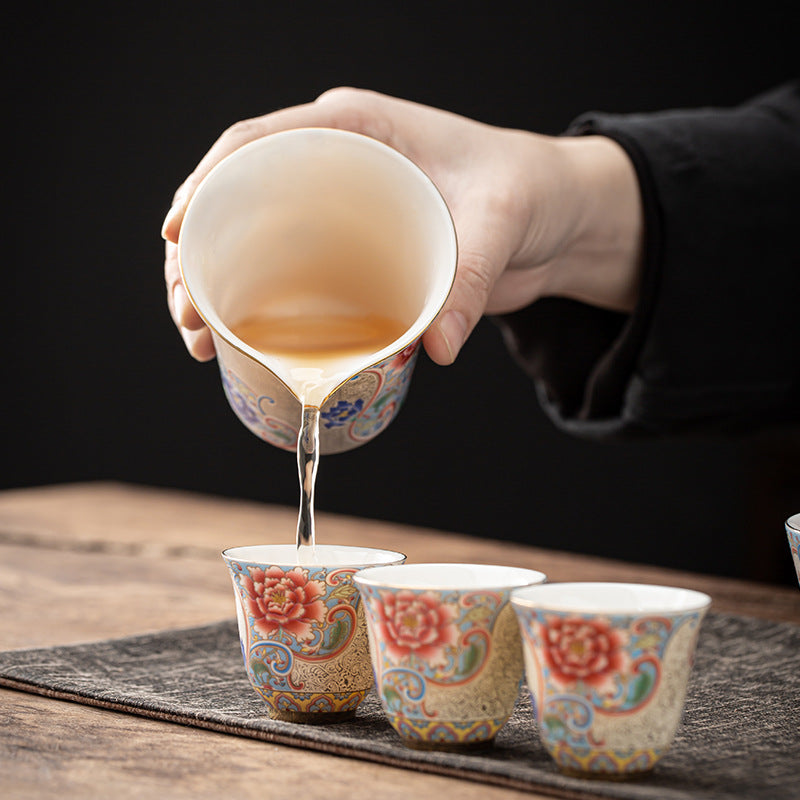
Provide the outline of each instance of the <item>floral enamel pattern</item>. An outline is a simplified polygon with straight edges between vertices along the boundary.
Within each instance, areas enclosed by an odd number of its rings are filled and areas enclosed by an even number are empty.
[[[225,368],[220,359],[220,368],[224,392],[231,407],[244,425],[258,436],[269,443],[286,450],[295,450],[299,428],[281,419],[276,402],[273,398],[265,395],[258,396],[233,370]]]
[[[528,682],[537,715],[543,744],[562,768],[583,772],[614,773],[649,770],[663,754],[677,726],[702,613],[695,612],[672,617],[607,615],[580,615],[532,609],[519,615],[526,648]],[[665,659],[670,658],[673,668],[665,670]]]
[[[432,667],[441,667],[447,664],[446,648],[454,646],[458,637],[458,630],[454,622],[457,612],[456,606],[441,603],[433,592],[419,593],[402,591],[395,594],[388,594],[374,603],[375,624],[384,643],[387,657],[398,662],[415,659]]]
[[[400,352],[351,378],[330,397],[321,410],[321,438],[330,440],[329,452],[349,449],[371,439],[383,430],[397,414],[407,393],[419,347],[418,340]],[[292,450],[296,448],[300,417],[299,405],[296,399],[285,390],[286,397],[259,394],[233,369],[224,365],[221,352],[218,357],[224,391],[229,404],[244,425],[263,440],[283,449]]]
[[[399,353],[364,373],[374,375],[377,379],[376,389],[363,408],[354,416],[347,430],[349,439],[354,442],[368,441],[382,431],[397,414],[407,393],[418,352],[418,340]]]
[[[360,588],[364,599],[378,694],[391,724],[407,742],[457,746],[490,741],[510,716],[518,693],[522,672],[521,648],[517,624],[508,602],[509,591],[386,590],[361,584]]]
[[[574,619],[553,617],[543,631],[544,655],[552,680],[565,686],[581,681],[586,685],[601,689],[613,683],[613,677],[624,669],[627,657],[622,635],[603,620]]]
[[[250,564],[228,560],[238,600],[240,613],[240,637],[245,665],[252,685],[268,702],[276,714],[329,712],[334,713],[354,711],[373,683],[369,660],[365,626],[358,592],[351,579],[358,568],[339,568]]]
[[[248,612],[254,629],[265,637],[281,640],[305,642],[314,637],[313,627],[324,622],[327,610],[320,598],[326,593],[324,581],[309,579],[308,571],[299,567],[286,571],[276,565],[265,570],[259,567],[250,567],[248,576],[242,576],[241,583]]]
[[[364,409],[364,402],[362,398],[359,398],[352,402],[344,400],[340,400],[334,405],[321,412],[322,425],[326,428],[332,428],[345,426]]]

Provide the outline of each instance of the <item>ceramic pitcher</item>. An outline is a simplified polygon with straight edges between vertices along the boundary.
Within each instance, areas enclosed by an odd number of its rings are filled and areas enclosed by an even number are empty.
[[[327,294],[375,313],[392,313],[406,328],[390,345],[346,364],[320,402],[320,453],[334,453],[351,449],[374,438],[395,417],[407,391],[422,335],[443,306],[456,274],[456,235],[448,208],[432,181],[404,155],[369,137],[339,130],[310,128],[272,134],[247,144],[224,159],[206,176],[188,205],[179,240],[179,266],[190,299],[212,333],[225,394],[236,415],[254,433],[272,445],[294,450],[303,413],[295,375],[281,356],[261,353],[233,333],[234,322],[268,298],[289,312],[307,310]]]

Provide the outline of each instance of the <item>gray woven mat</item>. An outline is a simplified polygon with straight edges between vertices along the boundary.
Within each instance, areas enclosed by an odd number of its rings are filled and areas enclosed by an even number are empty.
[[[684,719],[673,746],[650,776],[632,781],[583,780],[560,775],[537,740],[526,689],[510,722],[501,732],[493,748],[481,753],[457,754],[409,750],[403,746],[382,715],[377,698],[369,695],[353,721],[326,726],[311,726],[273,721],[266,717],[263,701],[253,692],[244,673],[234,621],[201,627],[83,645],[0,653],[0,685],[131,713],[263,740],[569,798],[609,797],[669,800],[707,798],[767,798],[777,800],[800,797],[800,626],[710,613],[703,624]]]

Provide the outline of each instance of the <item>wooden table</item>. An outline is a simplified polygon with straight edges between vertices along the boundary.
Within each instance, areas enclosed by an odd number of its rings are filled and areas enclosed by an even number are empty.
[[[293,509],[129,485],[89,483],[14,490],[0,493],[0,650],[75,643],[213,622],[233,616],[233,595],[219,551],[232,545],[292,541],[297,519]],[[1,797],[118,798],[150,796],[176,798],[223,797],[254,798],[295,796],[298,776],[325,781],[327,799],[358,798],[363,790],[382,800],[454,796],[468,800],[507,800],[538,795],[235,737],[8,690],[0,690],[0,793]],[[406,553],[410,561],[446,561],[513,564],[543,570],[551,580],[627,580],[681,585],[710,593],[716,610],[800,623],[800,592],[793,588],[768,586],[550,551],[515,544],[321,513],[318,517],[318,541],[395,549]]]

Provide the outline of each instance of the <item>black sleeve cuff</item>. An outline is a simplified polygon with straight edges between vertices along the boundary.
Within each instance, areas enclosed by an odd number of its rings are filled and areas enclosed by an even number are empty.
[[[702,429],[745,430],[797,419],[800,414],[800,324],[795,306],[800,302],[800,259],[795,238],[800,211],[800,84],[790,84],[736,109],[701,109],[642,115],[585,114],[573,123],[566,135],[602,134],[619,142],[631,159],[639,180],[645,219],[643,279],[639,303],[629,317],[560,298],[544,298],[522,311],[496,318],[511,350],[536,383],[545,410],[559,427],[585,437],[618,438]]]

